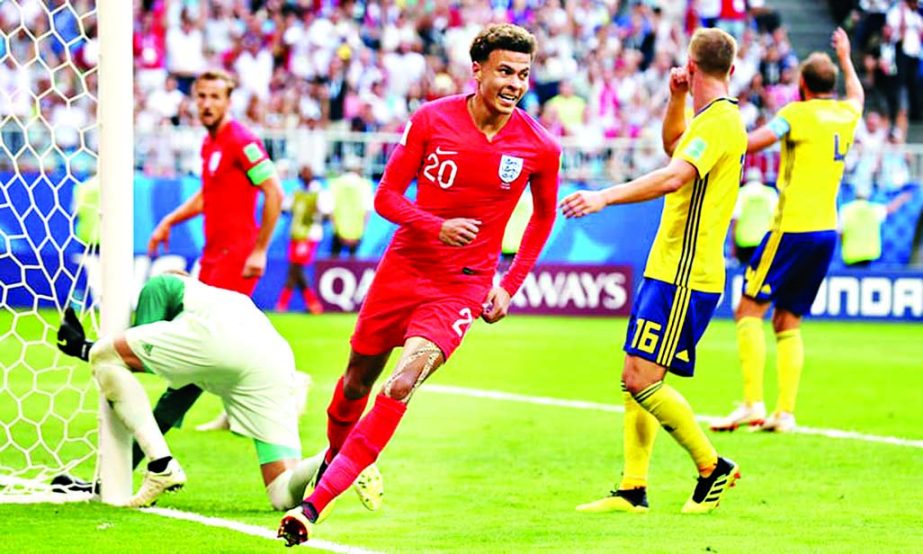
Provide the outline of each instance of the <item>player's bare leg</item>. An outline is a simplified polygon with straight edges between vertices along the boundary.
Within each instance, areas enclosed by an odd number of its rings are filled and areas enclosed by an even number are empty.
[[[285,539],[289,546],[307,541],[310,537],[311,528],[330,502],[355,482],[361,471],[372,464],[393,435],[415,390],[444,363],[444,355],[434,343],[421,337],[413,337],[406,340],[400,361],[378,396],[372,410],[360,420],[345,442],[341,451],[334,459],[313,492],[301,505],[287,512],[280,525],[279,536]]]
[[[381,374],[390,356],[391,351],[373,355],[361,354],[352,349],[346,370],[335,386],[333,397],[327,409],[328,421],[327,433],[329,446],[319,477],[321,477],[326,465],[330,463],[342,447],[347,437],[361,417],[366,407],[371,389]]]
[[[320,451],[312,457],[301,460],[297,459],[285,459],[262,463],[260,467],[263,480],[270,503],[275,510],[288,510],[298,505],[309,490],[310,482],[323,459],[324,452]]]

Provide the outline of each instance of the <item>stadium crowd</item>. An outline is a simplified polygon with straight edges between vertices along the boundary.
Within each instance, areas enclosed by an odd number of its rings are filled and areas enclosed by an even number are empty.
[[[209,67],[224,67],[238,76],[239,86],[233,97],[233,115],[265,136],[270,152],[293,177],[306,164],[321,176],[341,162],[342,148],[329,145],[326,131],[395,132],[419,104],[449,94],[472,90],[468,47],[474,34],[486,23],[507,21],[523,25],[535,32],[540,46],[532,72],[533,87],[520,104],[547,128],[577,147],[565,151],[565,177],[622,180],[658,166],[664,158],[656,144],[668,92],[665,84],[670,67],[682,62],[688,36],[697,25],[718,26],[734,34],[740,45],[731,87],[750,130],[767,121],[780,106],[798,98],[797,58],[780,17],[762,0],[606,0],[380,1],[326,2],[315,0],[136,0],[134,37],[136,130],[139,168],[152,177],[198,172],[198,148],[202,133],[189,90],[194,76]],[[52,144],[64,155],[94,152],[95,71],[98,48],[91,0],[21,0],[0,5],[0,28],[10,30],[11,41],[0,43],[0,90],[4,145],[13,153],[30,144],[17,160],[21,166],[37,162]],[[904,142],[908,119],[920,117],[919,34],[923,21],[913,0],[862,0],[842,16],[853,28],[869,103],[865,125],[858,131],[847,179],[858,187],[899,188],[910,181],[910,167],[905,155],[879,146]],[[750,157],[746,167],[759,169],[765,181],[774,182],[778,168],[778,149]],[[608,140],[621,138],[649,140],[615,149]],[[37,106],[29,90],[42,91]],[[0,155],[0,165],[10,166],[10,157]],[[383,164],[385,152],[378,151],[376,164]],[[27,124],[36,112],[41,116],[37,123]]]

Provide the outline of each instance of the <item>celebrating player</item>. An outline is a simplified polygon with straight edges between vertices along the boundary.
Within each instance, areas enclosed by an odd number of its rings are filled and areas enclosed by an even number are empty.
[[[783,170],[778,183],[780,198],[771,228],[755,251],[745,275],[743,295],[735,313],[738,343],[744,386],[744,403],[725,418],[712,424],[713,431],[733,430],[742,425],[751,425],[766,431],[787,432],[795,428],[794,408],[804,359],[804,350],[800,329],[801,319],[810,309],[833,256],[836,242],[836,197],[844,169],[846,155],[853,140],[855,128],[861,116],[864,99],[862,86],[850,59],[850,44],[846,32],[838,28],[831,39],[845,76],[846,100],[836,100],[835,93],[838,69],[826,53],[814,52],[801,64],[800,90],[803,100],[785,105],[771,121],[748,136],[748,152],[759,151],[783,139],[781,165]],[[778,397],[775,411],[767,419],[763,396],[763,380],[766,352],[763,318],[772,303],[775,307],[772,320],[777,346]]]
[[[135,437],[149,461],[141,488],[127,503],[134,507],[152,505],[163,492],[182,488],[187,477],[169,449],[155,421],[145,391],[131,372],[151,372],[165,379],[173,388],[193,384],[220,397],[228,414],[231,431],[254,440],[267,495],[274,509],[283,510],[296,506],[323,459],[321,455],[301,460],[298,418],[297,378],[291,348],[247,296],[207,285],[185,276],[169,274],[151,278],[140,291],[133,326],[125,332],[93,342],[86,341],[83,328],[72,309],[68,309],[57,336],[60,350],[89,362],[102,393],[112,404],[114,412]]]
[[[515,105],[526,94],[536,39],[521,27],[505,24],[486,27],[473,41],[470,52],[477,88],[474,94],[447,97],[424,105],[414,114],[386,168],[374,203],[381,216],[400,225],[380,265],[356,324],[347,369],[336,386],[328,411],[328,450],[315,491],[282,519],[279,534],[291,545],[307,541],[320,512],[350,484],[364,467],[374,462],[395,431],[415,390],[451,356],[474,320],[480,317],[492,324],[506,316],[511,299],[534,264],[552,228],[555,215],[560,148],[543,128]],[[526,185],[530,184],[535,208],[516,258],[498,286],[492,286],[506,223]],[[394,348],[403,345],[402,355],[394,371],[381,390],[370,412],[360,420],[371,389]],[[415,204],[404,197],[404,192],[415,178],[419,187]]]
[[[691,456],[699,472],[698,484],[681,510],[685,513],[706,513],[715,509],[724,493],[740,475],[737,463],[719,456],[698,424],[686,399],[664,381],[667,370],[679,376],[693,376],[696,344],[704,332],[724,288],[725,272],[723,246],[737,195],[746,145],[746,132],[736,101],[726,96],[737,44],[729,34],[717,29],[698,29],[690,40],[687,66],[671,70],[670,97],[662,132],[664,148],[672,158],[667,166],[627,183],[598,191],[579,191],[568,196],[560,203],[565,217],[582,217],[610,205],[638,202],[666,195],[661,221],[632,310],[624,349],[626,353],[622,375],[625,407],[624,428],[624,470],[620,485],[606,498],[576,507],[584,512],[647,512],[647,488],[649,461],[658,425],[664,427]],[[688,126],[684,115],[687,93],[691,90],[695,114]]]
[[[199,119],[207,131],[201,148],[202,166],[202,189],[158,222],[150,238],[148,246],[149,255],[156,255],[161,245],[166,249],[169,244],[171,227],[198,215],[203,214],[205,242],[200,264],[199,279],[206,284],[251,295],[265,269],[268,246],[281,209],[283,194],[275,169],[259,138],[240,123],[232,119],[229,111],[235,80],[221,69],[202,73],[195,81],[194,92]],[[191,385],[178,390],[168,389],[159,400],[154,412],[159,425],[165,432],[181,419],[201,394],[201,390]],[[260,226],[254,219],[258,191],[263,193],[264,201]],[[227,415],[222,414],[203,428],[227,428]],[[134,462],[140,461],[137,448]]]

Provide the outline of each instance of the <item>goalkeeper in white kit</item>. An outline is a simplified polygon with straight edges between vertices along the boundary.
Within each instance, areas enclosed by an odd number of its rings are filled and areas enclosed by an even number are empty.
[[[187,478],[179,463],[174,459],[154,418],[147,395],[132,372],[149,372],[164,378],[174,389],[192,383],[221,398],[233,433],[253,438],[269,500],[275,510],[287,510],[300,502],[324,454],[302,460],[298,426],[298,406],[295,365],[292,350],[261,311],[243,294],[208,286],[185,275],[167,274],[151,278],[140,291],[133,326],[120,334],[102,337],[94,343],[86,340],[82,324],[69,308],[58,332],[58,347],[65,353],[89,362],[102,394],[108,399],[115,413],[135,437],[149,462],[140,490],[126,504],[135,507],[152,505],[163,492],[182,488]],[[357,481],[357,492],[368,509],[377,509],[381,499],[380,478],[375,470]]]

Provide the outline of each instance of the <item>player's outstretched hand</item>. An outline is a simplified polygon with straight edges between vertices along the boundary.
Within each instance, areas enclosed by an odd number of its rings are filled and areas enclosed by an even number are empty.
[[[245,263],[242,274],[243,278],[260,278],[264,273],[267,261],[267,255],[266,251],[260,250],[254,250],[249,255]]]
[[[171,226],[162,222],[155,227],[155,228],[150,237],[148,245],[148,255],[152,257],[157,255],[160,244],[163,244],[164,252],[168,252]]]
[[[560,207],[564,216],[568,218],[578,218],[593,213],[598,212],[606,206],[605,199],[600,191],[577,191],[564,198],[560,203]]]
[[[452,218],[444,221],[439,234],[439,240],[445,244],[451,246],[464,246],[472,242],[478,234],[481,221],[468,218]]]
[[[689,89],[688,75],[687,70],[683,67],[675,67],[670,70],[669,88],[672,95],[683,94],[688,93]]]
[[[504,318],[508,313],[511,298],[508,292],[503,288],[499,286],[495,286],[491,290],[485,302],[485,309],[481,316],[484,321],[490,324],[494,323]]]
[[[836,53],[838,60],[849,60],[851,50],[850,41],[848,35],[842,28],[838,27],[833,33],[831,43]]]
[[[93,343],[86,340],[84,328],[73,309],[69,307],[65,310],[64,318],[57,332],[57,346],[63,353],[83,360],[88,362],[88,353]]]

